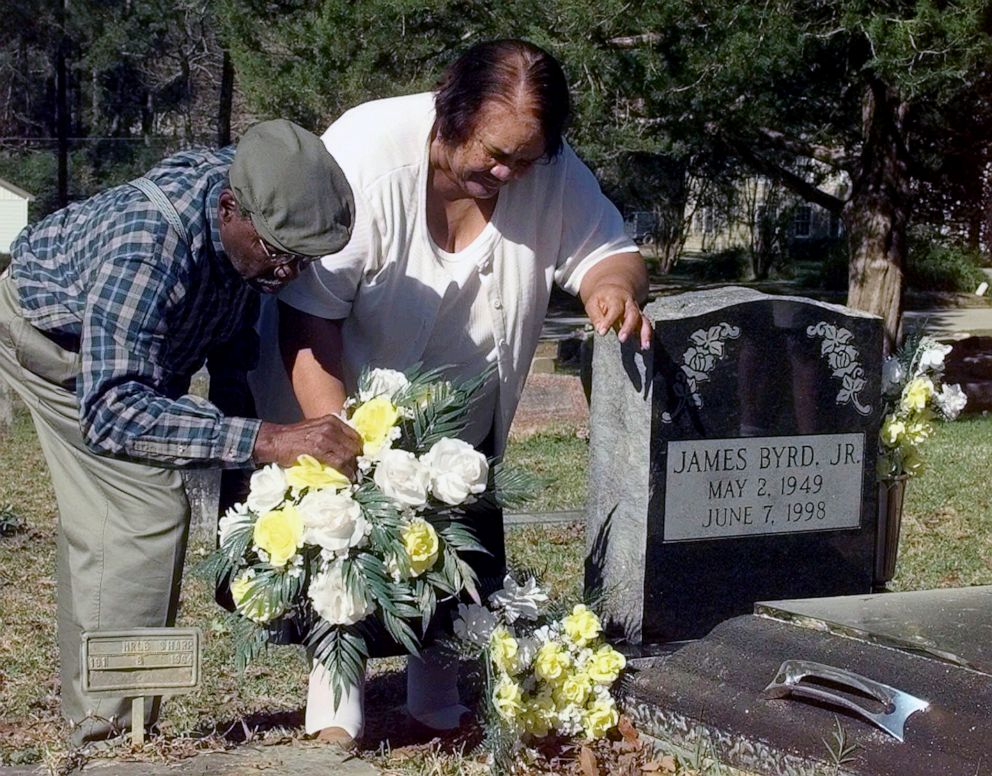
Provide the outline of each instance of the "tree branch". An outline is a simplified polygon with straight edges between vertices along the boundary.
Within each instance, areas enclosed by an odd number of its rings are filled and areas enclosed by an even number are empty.
[[[774,147],[821,162],[829,166],[847,170],[851,160],[843,150],[792,138],[777,130],[762,127],[758,130],[760,135]]]
[[[655,45],[663,41],[664,37],[662,33],[651,32],[634,35],[614,37],[607,41],[611,46],[622,49],[629,49]]]
[[[808,202],[814,203],[836,215],[840,215],[845,203],[841,198],[831,194],[812,184],[796,173],[768,160],[746,145],[739,145],[734,148],[744,161],[760,172],[778,181]]]

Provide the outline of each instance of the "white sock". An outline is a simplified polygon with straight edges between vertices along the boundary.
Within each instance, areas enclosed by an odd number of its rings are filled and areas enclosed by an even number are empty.
[[[418,722],[436,730],[451,730],[458,727],[461,716],[469,711],[460,701],[457,683],[458,673],[458,660],[437,646],[422,650],[420,658],[409,655],[407,665],[407,712]]]
[[[329,727],[342,728],[355,739],[360,737],[364,728],[364,699],[365,679],[364,674],[357,685],[347,687],[336,710],[334,706],[334,695],[328,673],[321,663],[314,661],[309,678],[308,694],[305,718],[305,729],[307,734],[312,734]]]

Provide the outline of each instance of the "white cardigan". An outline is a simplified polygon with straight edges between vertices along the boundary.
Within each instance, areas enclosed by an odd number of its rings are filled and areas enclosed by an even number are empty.
[[[368,102],[343,114],[322,137],[348,178],[356,200],[356,225],[350,242],[342,252],[325,257],[282,292],[281,300],[312,315],[343,320],[343,351],[346,389],[351,392],[364,365],[403,370],[420,361],[425,368],[450,365],[452,377],[476,375],[487,363],[496,362],[498,378],[475,408],[466,440],[478,445],[494,423],[496,452],[501,454],[539,337],[553,282],[575,295],[588,268],[610,255],[638,250],[625,234],[620,213],[603,195],[593,175],[568,145],[552,163],[535,165],[525,176],[502,187],[490,224],[471,245],[454,255],[438,250],[425,223],[429,140],[434,118],[433,93]],[[286,421],[300,416],[275,347],[273,304],[266,304],[261,331],[263,354],[253,381],[262,418]]]

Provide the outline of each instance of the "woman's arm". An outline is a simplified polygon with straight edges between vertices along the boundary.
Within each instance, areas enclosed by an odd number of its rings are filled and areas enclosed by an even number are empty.
[[[638,252],[628,252],[613,255],[601,260],[587,271],[581,282],[579,293],[591,322],[599,334],[605,334],[610,327],[618,329],[618,337],[622,343],[631,335],[639,336],[641,349],[645,350],[650,347],[653,331],[650,320],[642,314],[640,304],[646,301],[648,293],[648,279],[643,259]]]
[[[283,361],[297,400],[305,418],[315,418],[338,412],[342,409],[346,398],[346,392],[343,381],[341,358],[341,333],[342,321],[317,317],[296,309],[279,301],[279,343]]]

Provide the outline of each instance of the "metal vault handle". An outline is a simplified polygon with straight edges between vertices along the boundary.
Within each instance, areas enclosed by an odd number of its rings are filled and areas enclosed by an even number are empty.
[[[784,698],[790,695],[808,698],[836,705],[855,713],[891,735],[901,742],[904,738],[905,722],[912,713],[929,709],[929,703],[905,692],[844,669],[811,661],[795,660],[786,660],[781,665],[775,677],[762,694],[766,699]],[[875,712],[847,697],[820,685],[801,683],[806,678],[820,679],[862,692],[883,706],[883,711]]]

